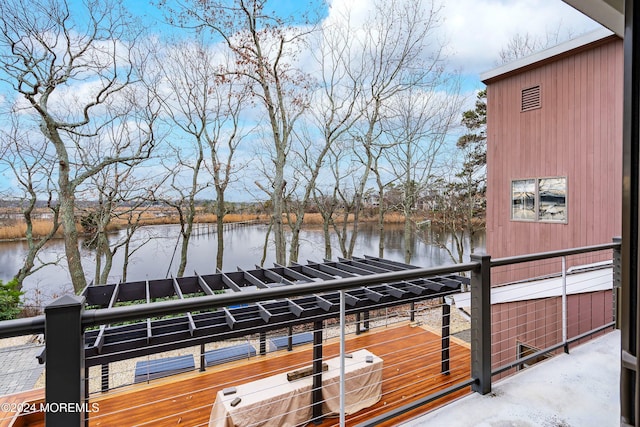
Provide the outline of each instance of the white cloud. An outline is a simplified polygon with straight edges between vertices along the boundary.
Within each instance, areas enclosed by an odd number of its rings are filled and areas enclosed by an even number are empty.
[[[459,67],[464,74],[476,75],[495,67],[500,52],[514,35],[528,33],[536,37],[544,38],[546,34],[560,30],[561,35],[569,33],[574,37],[598,28],[599,25],[560,0],[456,0],[445,3],[443,10],[444,24],[443,28],[450,41],[451,55],[450,59],[453,65]]]
[[[446,48],[451,66],[479,84],[479,74],[496,67],[500,52],[516,34],[526,34],[543,39],[549,34],[559,31],[561,37],[565,39],[577,36],[596,29],[599,25],[560,0],[440,0],[442,5],[440,16],[442,23],[439,34],[447,41]],[[358,25],[365,21],[374,8],[372,0],[332,0],[326,22],[334,22],[342,19],[345,8],[351,10],[351,24]],[[430,7],[431,1],[424,0],[425,7]]]

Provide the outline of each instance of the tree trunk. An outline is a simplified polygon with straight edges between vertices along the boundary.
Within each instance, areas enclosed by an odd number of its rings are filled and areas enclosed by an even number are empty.
[[[183,277],[186,268],[188,253],[188,248],[193,228],[193,219],[192,219],[181,227],[182,242],[181,247],[181,254],[179,267],[177,273],[176,272],[177,277]]]
[[[104,251],[103,251],[105,258],[105,262],[100,279],[100,284],[107,284],[108,282],[109,275],[113,265],[113,258],[114,252],[112,252],[109,243],[108,238],[105,232],[102,237],[101,242],[104,246]]]
[[[289,262],[297,262],[299,254],[299,244],[300,226],[296,224],[296,226],[293,228],[292,233],[290,246],[289,257]]]
[[[275,248],[275,259],[278,264],[283,265],[287,265],[286,254],[286,244],[285,233],[282,218],[284,211],[284,199],[283,195],[285,187],[284,176],[284,161],[280,157],[284,158],[284,154],[279,152],[277,155],[278,158],[275,172],[274,185],[274,189],[272,195],[272,205],[273,209],[272,218],[272,224],[274,236]]]
[[[323,229],[325,252],[325,258],[327,259],[331,259],[332,257],[332,253],[331,238],[329,226],[329,220],[325,219],[324,221],[323,219]]]
[[[75,293],[79,294],[87,285],[81,260],[81,257],[78,245],[78,233],[76,227],[74,212],[75,202],[75,196],[73,192],[61,185],[61,192],[60,209],[61,221],[64,231],[65,253],[67,261],[68,267]]]
[[[224,202],[224,190],[220,191],[217,191],[216,220],[217,243],[216,266],[217,270],[222,270],[223,266],[224,250],[224,217],[226,212]]]
[[[412,230],[410,217],[405,213],[404,228],[404,259],[405,263],[410,264],[413,254],[411,242],[411,232]]]

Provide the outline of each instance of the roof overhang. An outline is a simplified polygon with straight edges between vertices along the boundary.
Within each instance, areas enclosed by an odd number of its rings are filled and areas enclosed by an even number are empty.
[[[624,0],[562,0],[567,4],[571,6],[612,31],[620,37],[623,37],[624,31]]]
[[[601,42],[614,35],[615,33],[605,28],[600,28],[594,31],[552,47],[512,61],[480,74],[480,80],[486,84],[497,78],[502,78],[511,73],[539,66],[564,54],[591,46]]]

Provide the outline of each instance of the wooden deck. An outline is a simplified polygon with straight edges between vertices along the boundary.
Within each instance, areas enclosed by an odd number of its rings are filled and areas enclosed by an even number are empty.
[[[223,388],[288,371],[295,367],[309,365],[312,359],[311,345],[307,345],[291,352],[281,351],[251,358],[247,361],[232,362],[215,368],[208,368],[206,372],[193,372],[126,387],[94,396],[90,402],[99,404],[99,411],[90,414],[89,426],[206,426],[217,391]],[[440,336],[421,327],[413,327],[405,323],[396,327],[377,328],[358,336],[351,337],[346,344],[348,353],[363,348],[383,358],[384,362],[383,374],[382,399],[373,406],[347,417],[347,425],[354,425],[469,378],[470,374],[470,352],[468,346],[452,338],[450,354],[450,375],[440,374]],[[0,426],[44,426],[44,421],[41,413],[17,417],[12,421],[0,412]],[[467,388],[445,398],[395,419],[386,425],[394,425],[470,392]],[[44,391],[40,389],[26,393],[0,397],[0,404],[10,398],[14,401],[33,401],[44,397]],[[331,340],[323,346],[323,358],[331,358],[338,355],[339,343]],[[338,419],[326,418],[321,426],[337,425]]]

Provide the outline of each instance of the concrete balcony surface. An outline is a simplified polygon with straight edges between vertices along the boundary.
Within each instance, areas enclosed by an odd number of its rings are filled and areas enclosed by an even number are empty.
[[[603,427],[620,425],[619,381],[620,375],[620,331],[616,330],[586,343],[572,348],[569,354],[562,354],[531,367],[515,375],[493,384],[491,393],[484,396],[477,394],[469,395],[430,413],[402,425],[406,427],[431,426],[465,427],[469,426],[490,427],[556,426],[565,427]]]

